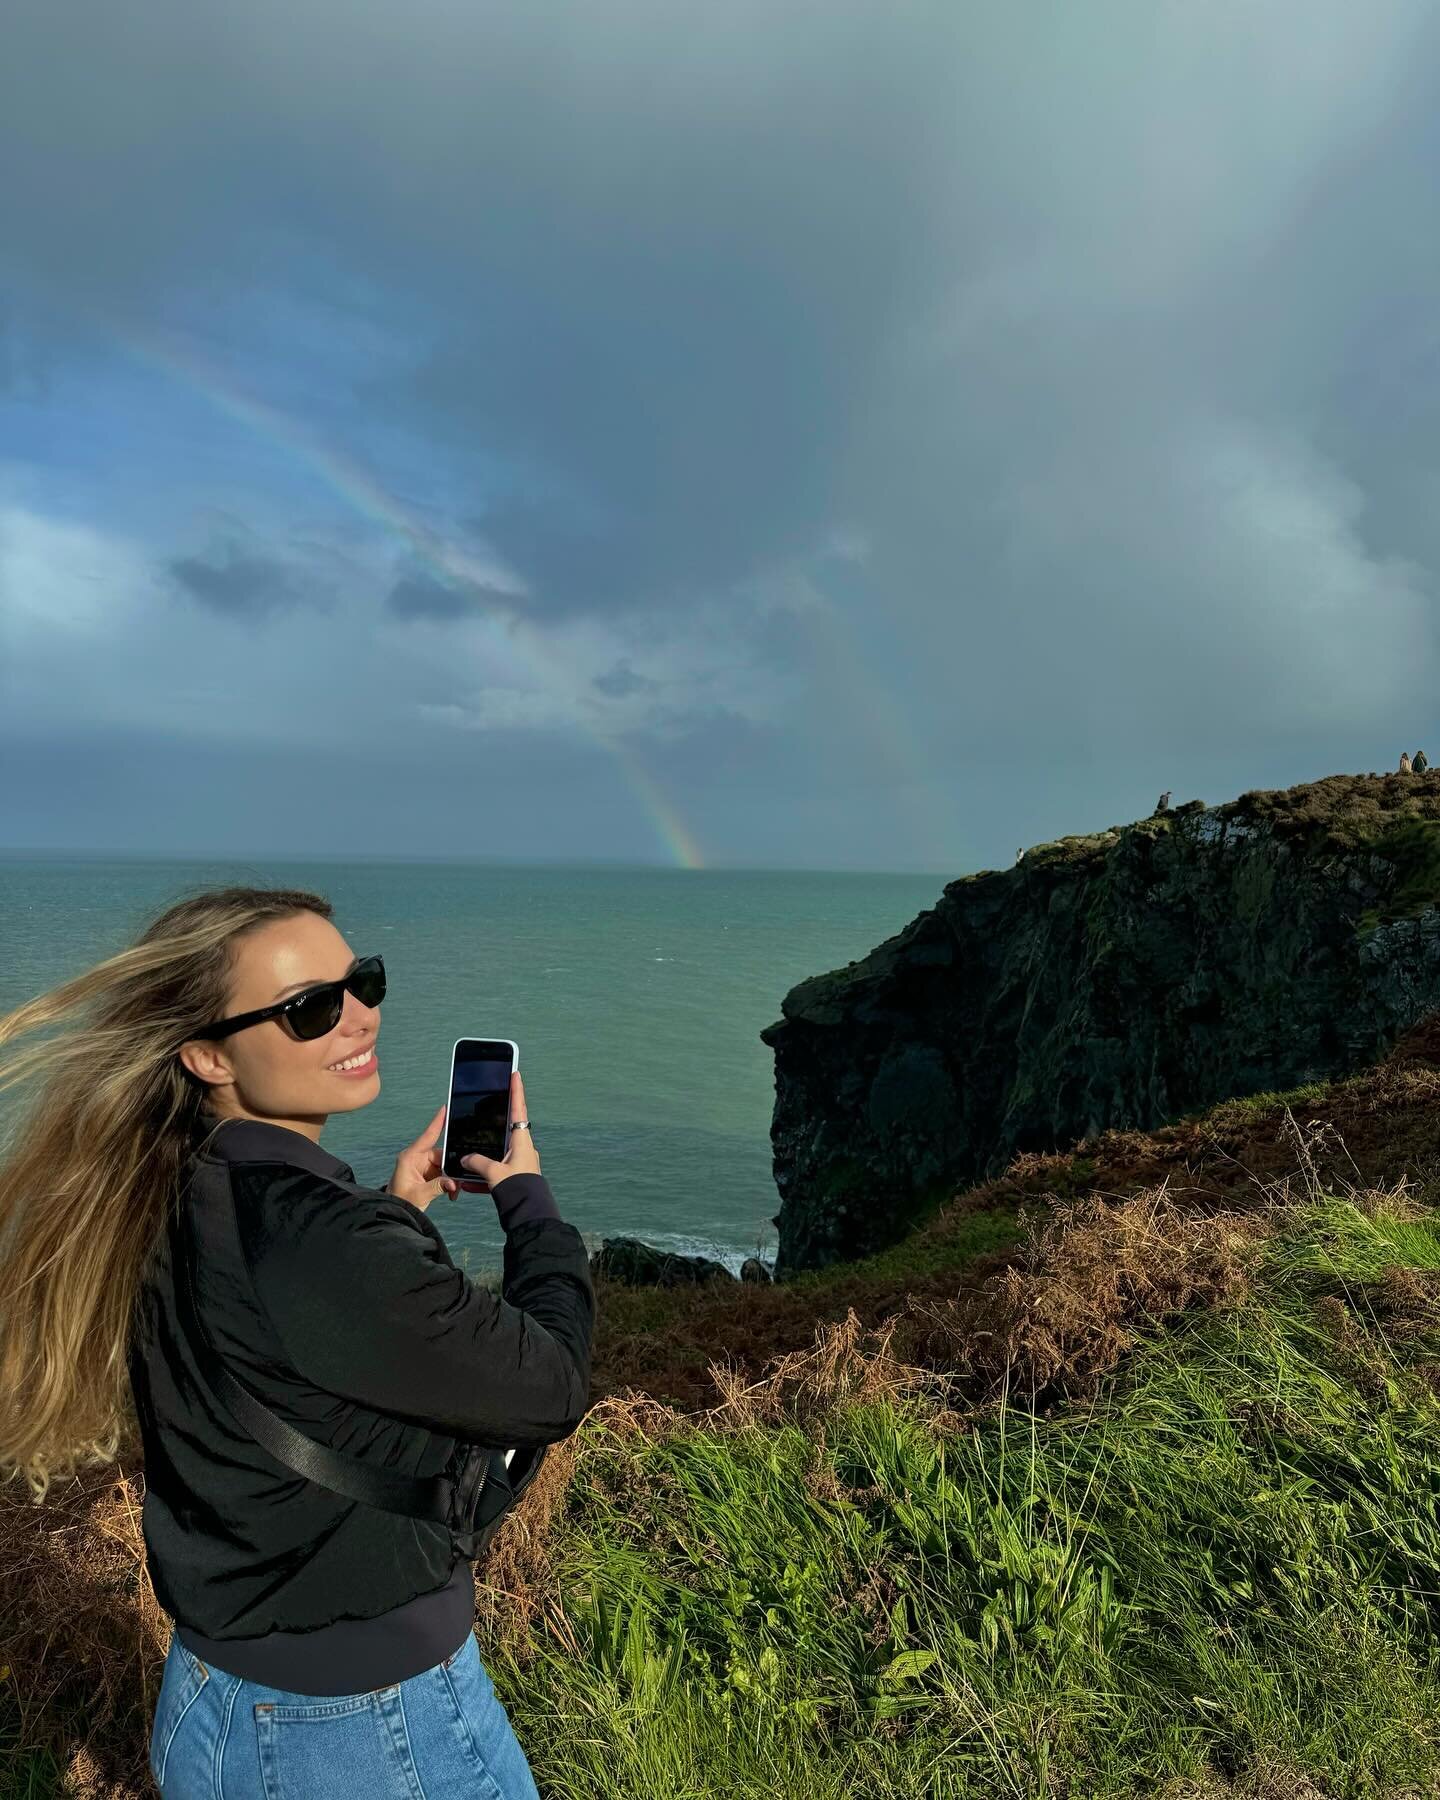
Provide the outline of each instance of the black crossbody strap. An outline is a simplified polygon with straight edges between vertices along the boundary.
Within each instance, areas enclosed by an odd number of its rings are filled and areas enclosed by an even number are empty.
[[[448,1524],[462,1523],[471,1510],[477,1489],[490,1473],[489,1464],[498,1460],[501,1473],[506,1469],[501,1452],[471,1456],[460,1485],[447,1474],[421,1477],[367,1465],[315,1441],[282,1420],[225,1366],[206,1330],[197,1304],[192,1265],[198,1251],[193,1221],[186,1220],[182,1229],[175,1288],[186,1334],[212,1388],[258,1443],[280,1462],[323,1488],[379,1509]],[[228,1184],[219,1208],[221,1225],[242,1270],[245,1265]]]

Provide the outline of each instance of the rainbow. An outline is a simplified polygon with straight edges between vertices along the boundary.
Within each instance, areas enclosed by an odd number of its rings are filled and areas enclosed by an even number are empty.
[[[309,432],[294,419],[241,390],[209,360],[170,339],[128,330],[108,334],[135,360],[198,394],[223,416],[275,446],[319,480],[358,515],[402,541],[416,561],[448,587],[467,593],[497,640],[497,648],[506,659],[518,647],[540,685],[553,690],[562,685],[556,674],[568,678],[570,695],[584,685],[584,675],[529,623],[494,597],[497,592],[521,600],[526,592],[523,582],[500,565],[487,563],[443,537],[378,484],[362,466]],[[668,797],[632,749],[597,725],[583,727],[605,753],[614,759],[676,867],[690,869],[706,867],[699,846]]]

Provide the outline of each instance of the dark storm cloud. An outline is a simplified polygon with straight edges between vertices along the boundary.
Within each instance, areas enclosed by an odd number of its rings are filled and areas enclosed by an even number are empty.
[[[610,696],[621,697],[638,692],[659,692],[660,684],[636,672],[626,663],[622,663],[593,678],[593,686],[599,691]]]
[[[850,389],[872,351],[877,321],[864,314],[882,298],[823,262],[807,273],[803,300],[781,267],[730,266],[718,248],[683,270],[644,260],[602,273],[613,289],[604,306],[592,292],[581,309],[538,302],[525,329],[511,329],[505,357],[477,359],[464,345],[445,348],[400,391],[377,391],[375,401],[425,419],[429,430],[472,436],[481,428],[555,476],[584,502],[580,520],[567,519],[565,501],[502,503],[485,517],[486,536],[531,585],[537,612],[555,614],[656,606],[742,581],[767,565],[814,550],[836,501],[837,465],[845,450]]]
[[[202,556],[189,556],[172,559],[167,565],[168,573],[185,593],[216,613],[229,617],[256,618],[292,608],[303,600],[290,570],[276,560],[248,553],[230,541]]]
[[[408,575],[396,581],[386,597],[385,606],[388,611],[400,618],[422,618],[445,621],[475,616],[487,599],[499,604],[513,604],[513,596],[474,584],[457,587],[425,575]]]

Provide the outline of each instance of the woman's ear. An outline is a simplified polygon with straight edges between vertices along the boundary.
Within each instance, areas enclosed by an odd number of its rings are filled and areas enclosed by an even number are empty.
[[[184,1065],[190,1072],[207,1085],[218,1085],[233,1080],[233,1073],[223,1055],[212,1041],[198,1039],[188,1041],[179,1048],[177,1054]]]

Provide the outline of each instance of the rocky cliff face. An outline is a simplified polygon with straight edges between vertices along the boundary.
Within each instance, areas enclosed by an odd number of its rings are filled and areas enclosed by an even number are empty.
[[[938,902],[860,961],[799,983],[782,1001],[783,1017],[759,1034],[777,1056],[772,1145],[779,1194],[777,1276],[866,1254],[896,1240],[956,1189],[1000,1171],[1018,1151],[1059,1149],[1108,1127],[1150,1128],[1226,1098],[1344,1074],[1373,1061],[1440,998],[1440,773],[1417,776],[1340,777],[1206,808],[1198,802],[1135,824],[1033,848],[1015,868],[964,877],[945,886]]]

